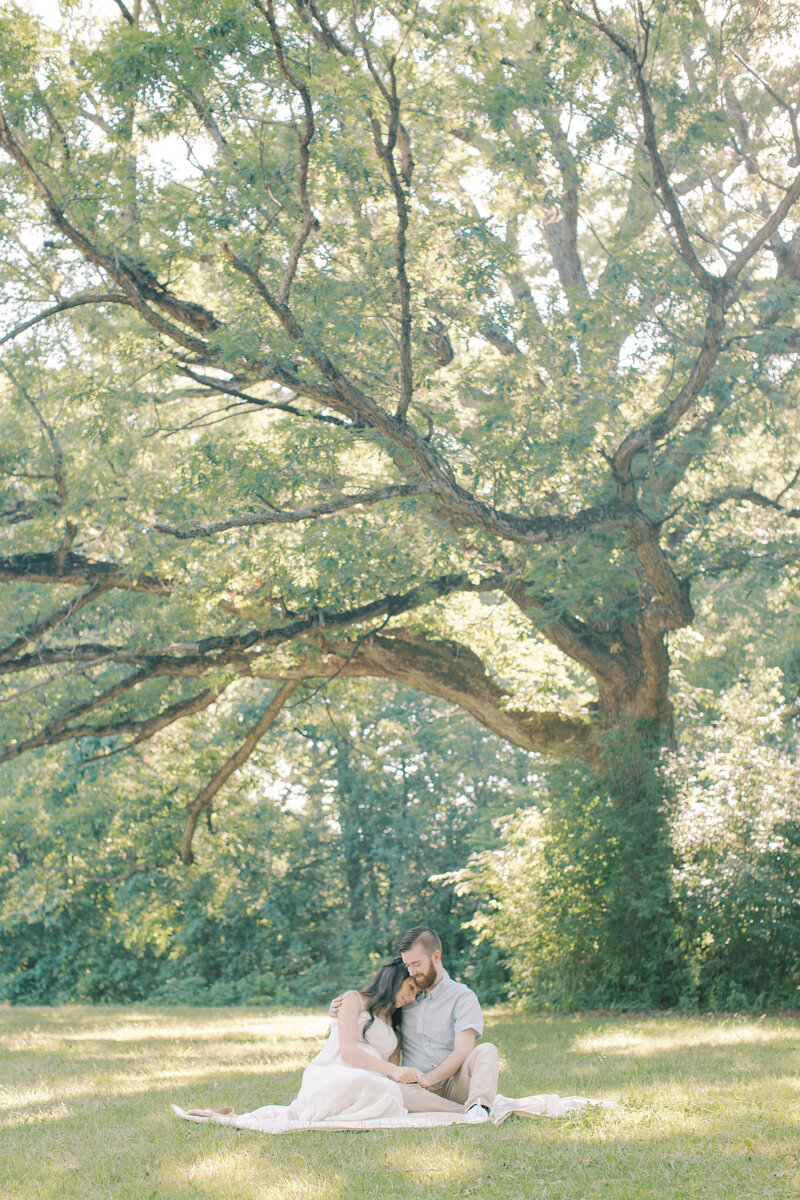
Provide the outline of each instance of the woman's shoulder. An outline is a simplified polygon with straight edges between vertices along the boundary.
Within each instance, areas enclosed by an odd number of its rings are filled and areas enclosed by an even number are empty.
[[[342,1006],[347,1005],[348,1008],[357,1011],[363,1010],[364,1006],[364,999],[360,991],[353,989],[343,992],[342,999]]]

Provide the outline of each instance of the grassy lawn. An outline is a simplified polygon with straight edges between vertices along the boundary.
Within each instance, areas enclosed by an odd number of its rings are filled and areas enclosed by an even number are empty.
[[[0,1010],[0,1195],[5,1200],[341,1200],[424,1197],[571,1200],[703,1197],[736,1200],[800,1197],[800,1028],[788,1018],[566,1017],[519,1016],[500,1009],[490,1014],[487,1033],[502,1051],[501,1091],[510,1096],[549,1091],[617,1099],[625,1106],[618,1112],[594,1112],[562,1120],[511,1118],[503,1125],[413,1131],[313,1132],[273,1136],[178,1122],[168,1107],[232,1103],[241,1111],[294,1097],[303,1066],[319,1048],[328,1020],[318,1012],[233,1009],[73,1007]]]

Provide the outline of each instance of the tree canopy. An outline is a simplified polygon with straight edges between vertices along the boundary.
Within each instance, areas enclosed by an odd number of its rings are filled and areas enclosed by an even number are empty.
[[[692,595],[716,578],[797,568],[800,136],[793,41],[799,6],[732,3],[623,4],[614,0],[318,6],[311,0],[118,0],[103,17],[78,0],[63,4],[58,28],[11,4],[2,14],[0,213],[3,243],[2,422],[3,743],[0,762],[67,741],[81,758],[117,755],[200,713],[211,724],[240,699],[247,725],[186,802],[185,862],[198,818],[290,703],[335,679],[389,678],[462,707],[495,734],[526,750],[598,761],[604,731],[645,725],[662,745],[673,740],[668,636],[694,622]]]

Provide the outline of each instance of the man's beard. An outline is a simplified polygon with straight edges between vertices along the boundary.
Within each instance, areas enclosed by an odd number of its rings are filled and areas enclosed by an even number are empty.
[[[432,961],[426,975],[418,974],[413,977],[415,982],[421,990],[428,990],[436,983],[436,972],[435,965]]]

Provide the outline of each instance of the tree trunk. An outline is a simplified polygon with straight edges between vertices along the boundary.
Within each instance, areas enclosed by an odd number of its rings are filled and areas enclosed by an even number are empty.
[[[605,977],[604,992],[622,1006],[669,1007],[678,1000],[682,984],[672,883],[672,857],[668,819],[668,795],[660,762],[663,745],[664,722],[646,722],[621,722],[600,737],[600,767],[585,776],[582,790],[592,798],[593,827],[591,831],[598,848],[599,867],[590,905],[595,910],[592,916],[596,940],[596,964],[601,964]],[[591,993],[593,982],[591,975],[580,982],[587,993]]]
[[[354,931],[363,929],[367,916],[366,908],[365,869],[363,849],[360,804],[362,783],[352,769],[350,759],[350,745],[338,737],[335,742],[335,774],[345,878],[348,892],[350,923]]]

